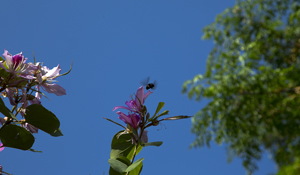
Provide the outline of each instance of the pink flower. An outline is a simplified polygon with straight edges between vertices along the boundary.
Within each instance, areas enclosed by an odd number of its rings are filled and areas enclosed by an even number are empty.
[[[118,118],[125,122],[125,123],[130,125],[131,127],[135,129],[139,127],[139,124],[141,120],[141,117],[137,114],[130,114],[126,115],[123,113],[119,111],[117,112],[116,113],[120,115]]]
[[[144,87],[142,86],[140,87],[139,87],[137,91],[135,96],[135,100],[133,101],[134,100],[126,101],[125,103],[127,106],[128,107],[124,106],[117,106],[113,108],[113,112],[114,111],[118,109],[126,109],[132,112],[134,112],[139,113],[141,109],[141,107],[144,103],[147,97],[152,93],[154,92],[148,91],[145,95]]]
[[[0,62],[0,67],[7,71],[16,76],[22,77],[28,79],[33,79],[35,78],[31,75],[29,73],[34,70],[37,70],[37,66],[32,65],[34,64],[28,64],[24,62],[28,59],[22,55],[22,52],[13,56],[6,50],[5,50],[3,55],[5,59],[5,62],[1,61]]]
[[[55,78],[57,78],[60,74],[61,69],[59,65],[50,70],[50,69],[45,66],[42,67],[38,65],[41,63],[37,63],[37,65],[39,68],[41,73],[37,75],[37,79],[39,83],[38,87],[37,85],[37,90],[39,91],[40,87],[41,87],[49,93],[53,93],[58,96],[66,95],[66,90],[62,87],[58,85],[53,83],[54,81],[55,83]],[[37,99],[40,100],[41,96],[39,92],[38,92],[36,94]]]

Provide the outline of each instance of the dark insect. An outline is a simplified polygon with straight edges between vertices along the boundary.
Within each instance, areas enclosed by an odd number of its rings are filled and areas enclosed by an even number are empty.
[[[153,89],[151,90],[155,90],[157,87],[157,83],[156,79],[153,83],[149,83],[150,79],[150,77],[148,77],[143,80],[141,82],[142,85],[145,86],[146,90]]]
[[[149,83],[148,85],[147,83],[146,90],[153,89],[154,91],[154,87],[157,87],[153,84],[155,83]]]

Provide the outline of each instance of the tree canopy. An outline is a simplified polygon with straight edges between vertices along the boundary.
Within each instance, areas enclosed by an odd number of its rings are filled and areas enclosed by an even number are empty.
[[[263,152],[267,150],[272,154],[275,161],[280,167],[284,167],[295,162],[300,155],[300,59],[300,0],[245,0],[237,1],[235,6],[227,9],[216,17],[215,21],[203,29],[203,39],[212,39],[215,44],[208,57],[206,71],[204,75],[198,74],[191,80],[186,81],[183,86],[183,93],[187,93],[189,98],[194,98],[198,101],[206,98],[210,102],[193,117],[192,133],[196,134],[196,139],[191,146],[198,147],[208,144],[213,140],[219,144],[224,143],[228,146],[228,150],[230,154],[230,159],[236,156],[242,158],[244,167],[250,172],[257,170],[256,161],[260,159]]]

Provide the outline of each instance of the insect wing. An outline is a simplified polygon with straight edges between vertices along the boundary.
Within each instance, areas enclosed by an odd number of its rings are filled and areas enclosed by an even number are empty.
[[[150,77],[147,77],[141,81],[140,82],[141,85],[146,86],[147,86],[150,80]]]
[[[153,83],[154,87],[153,85],[152,90],[155,90],[157,87],[157,83],[156,79]]]

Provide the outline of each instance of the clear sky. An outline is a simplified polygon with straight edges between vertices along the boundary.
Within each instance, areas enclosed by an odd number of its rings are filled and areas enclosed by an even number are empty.
[[[113,107],[124,104],[140,85],[140,81],[148,76],[153,80],[157,80],[158,86],[154,93],[149,96],[145,104],[152,115],[160,101],[167,103],[163,109],[171,111],[169,116],[176,115],[192,115],[205,106],[206,101],[197,102],[193,100],[189,100],[186,95],[181,94],[181,87],[184,81],[192,78],[197,74],[205,72],[206,59],[213,45],[213,41],[201,41],[202,28],[214,21],[215,16],[227,8],[234,5],[235,0],[212,0],[208,1],[192,0],[147,0],[93,0],[80,1],[76,0],[50,0],[12,1],[4,0],[0,2],[1,32],[0,51],[6,49],[13,55],[21,52],[33,62],[31,51],[35,51],[36,60],[51,68],[60,64],[63,72],[67,72],[73,59],[73,69],[69,75],[58,78],[58,84],[66,89],[68,95],[59,97],[52,94],[47,94],[51,101],[43,97],[42,104],[60,119],[63,137],[55,138],[41,131],[34,135],[36,139],[33,148],[44,153],[36,153],[9,148],[5,148],[0,154],[0,162],[6,171],[15,175],[63,175],[68,174],[77,175],[97,175],[108,174],[109,166],[110,145],[113,135],[122,128],[103,119],[103,117],[118,121],[118,115],[112,111]],[[137,157],[145,157],[142,175],[164,175],[168,174],[207,175],[219,175],[223,174],[238,175],[245,174],[241,159],[235,158],[231,164],[227,163],[226,145],[217,145],[213,143],[211,148],[189,149],[189,145],[194,141],[195,135],[191,134],[191,119],[177,121],[166,121],[161,125],[150,128],[148,133],[149,141],[164,141],[163,145],[159,147],[145,147]],[[266,152],[259,164],[259,170],[253,175],[264,175],[276,171],[276,167]]]

